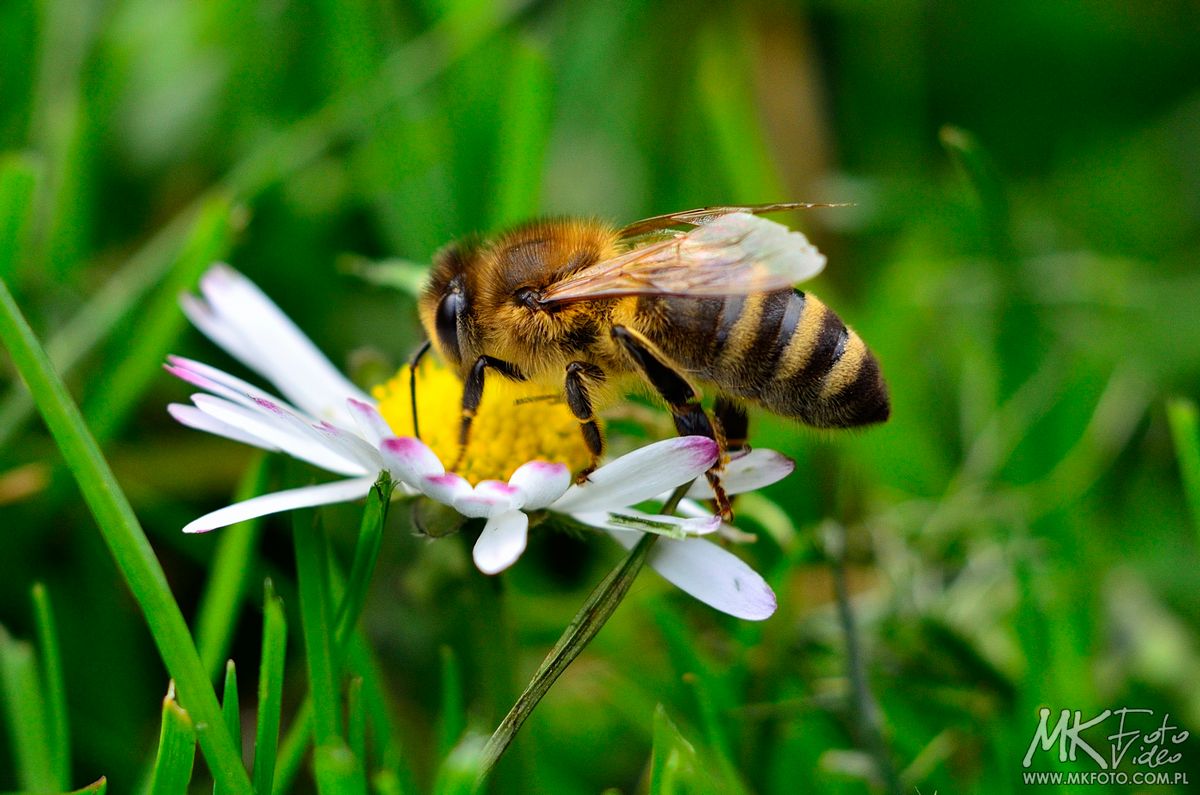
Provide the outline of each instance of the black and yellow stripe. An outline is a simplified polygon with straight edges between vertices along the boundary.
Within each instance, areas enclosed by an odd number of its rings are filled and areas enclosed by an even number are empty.
[[[818,427],[848,427],[884,421],[889,413],[888,395],[876,360],[858,335],[846,327],[842,320],[816,297],[793,289],[773,292],[715,298],[660,297],[639,299],[638,316],[648,320],[643,333],[682,369],[718,386],[722,393],[756,402],[769,410]]]

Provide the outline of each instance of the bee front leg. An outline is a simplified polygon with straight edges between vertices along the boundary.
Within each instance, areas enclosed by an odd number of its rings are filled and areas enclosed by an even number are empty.
[[[568,405],[580,424],[580,429],[591,458],[589,465],[576,476],[576,483],[586,482],[588,477],[597,467],[604,450],[604,439],[594,415],[593,405],[587,382],[602,383],[605,379],[605,374],[598,366],[576,360],[566,367],[565,392]]]
[[[705,436],[717,442],[719,447],[717,461],[706,473],[706,477],[713,490],[718,511],[726,522],[733,518],[730,502],[720,482],[720,473],[725,453],[722,437],[716,433],[700,402],[699,395],[685,377],[672,367],[648,340],[630,329],[620,325],[612,327],[612,336],[630,356],[643,376],[659,393],[670,407],[679,436],[696,435]]]
[[[470,429],[482,399],[486,372],[490,367],[511,380],[523,381],[527,379],[515,365],[483,354],[474,363],[464,383],[461,406],[462,406],[457,456],[449,471],[457,471],[463,464],[470,436]]]

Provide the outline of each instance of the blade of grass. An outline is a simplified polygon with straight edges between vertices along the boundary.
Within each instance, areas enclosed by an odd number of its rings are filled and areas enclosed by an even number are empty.
[[[250,792],[250,782],[233,742],[221,723],[220,708],[182,614],[172,594],[163,571],[131,507],[69,394],[18,308],[4,280],[0,278],[0,337],[30,390],[62,454],[75,477],[111,554],[138,604],[168,670],[177,683],[182,700],[198,723],[211,728],[200,734],[200,743],[214,777],[230,787],[231,792]]]
[[[265,795],[272,792],[280,724],[283,682],[286,657],[287,625],[282,599],[275,595],[272,583],[268,578],[264,585],[264,614],[258,692],[258,698],[253,773],[254,791]]]
[[[114,357],[115,365],[104,371],[91,388],[91,398],[83,403],[84,414],[94,435],[103,441],[111,438],[127,420],[150,383],[162,374],[159,366],[174,345],[188,322],[178,306],[178,296],[194,287],[200,275],[212,262],[226,257],[232,242],[234,210],[226,197],[218,196],[207,200],[201,205],[178,254],[172,258],[165,283],[137,313],[136,331],[121,340],[121,356]]]
[[[670,795],[679,791],[692,792],[707,792],[709,787],[704,787],[704,777],[700,775],[695,748],[685,739],[670,718],[662,704],[655,707],[649,788],[650,795]]]
[[[12,278],[17,272],[27,239],[31,216],[31,208],[38,175],[35,160],[22,153],[7,153],[0,157],[0,278]]]
[[[594,589],[537,671],[512,708],[489,739],[483,751],[476,786],[482,785],[533,710],[562,673],[595,636],[611,616],[623,599],[643,565],[658,536],[652,533],[643,536],[618,566]]]
[[[241,748],[241,724],[240,707],[237,684],[236,666],[231,658],[226,664],[222,695],[222,711],[225,725],[236,747]],[[225,791],[219,782],[214,782],[213,795],[224,795]]]
[[[1168,402],[1167,413],[1173,439],[1179,461],[1180,474],[1184,492],[1191,510],[1193,521],[1200,531],[1200,421],[1196,403],[1188,399],[1176,398]]]
[[[312,735],[313,723],[313,703],[311,695],[305,699],[293,718],[292,723],[281,745],[275,765],[275,777],[271,791],[273,795],[285,795],[292,791],[292,785],[299,770]]]
[[[991,253],[1004,262],[1016,260],[1016,248],[1011,236],[1010,210],[1008,201],[999,172],[987,151],[972,133],[948,124],[939,131],[939,140],[975,194],[980,204]]]
[[[364,770],[367,766],[367,711],[363,702],[363,681],[361,677],[355,677],[350,680],[347,691],[347,739],[349,748]]]
[[[487,750],[483,737],[469,733],[451,751],[438,769],[433,790],[434,795],[468,795],[478,790],[478,783],[487,773],[485,766]]]
[[[175,700],[175,689],[173,681],[163,702],[161,730],[150,791],[154,795],[185,795],[192,775],[196,743],[196,733],[191,717]]]
[[[344,645],[351,635],[365,602],[382,541],[382,534],[394,485],[388,473],[383,472],[368,494],[353,559],[350,575],[340,601],[335,622],[338,654],[337,659],[344,657]]]
[[[195,624],[197,645],[201,659],[210,677],[216,676],[221,661],[228,655],[234,631],[248,583],[255,570],[255,552],[261,528],[261,519],[252,519],[224,529],[219,535],[205,589],[200,601]],[[267,456],[260,456],[255,464],[248,469],[237,489],[235,503],[263,494],[266,488],[270,469]]]
[[[51,763],[56,787],[60,790],[66,790],[70,785],[71,758],[69,725],[64,676],[56,622],[48,593],[42,583],[36,583],[32,589],[39,650],[42,663],[42,684],[46,699],[47,736],[50,748]]]
[[[365,777],[359,761],[342,740],[336,738],[329,744],[320,746],[315,750],[313,764],[318,792],[322,795],[362,795],[367,792]]]
[[[26,642],[13,640],[0,625],[0,690],[3,694],[14,751],[17,779],[21,788],[33,791],[57,791],[47,726],[46,709],[38,676],[37,665],[32,646]]]
[[[314,708],[314,743],[318,748],[333,743],[341,738],[340,707],[331,645],[332,637],[332,623],[329,610],[328,559],[323,533],[318,529],[316,514],[310,511],[299,511],[294,514],[293,529],[300,607],[301,622],[310,692]]]
[[[461,670],[457,657],[451,647],[443,645],[440,650],[441,662],[441,703],[438,736],[438,758],[445,758],[460,740],[466,727],[466,713]]]
[[[187,206],[148,239],[117,274],[107,280],[104,288],[57,333],[46,346],[52,362],[64,376],[71,373],[76,365],[110,335],[113,328],[135,308],[145,293],[163,279],[178,241],[192,226],[195,218],[209,201],[224,195],[248,203],[275,184],[304,168],[346,137],[370,131],[369,121],[399,102],[413,98],[442,73],[505,26],[529,4],[527,0],[499,5],[494,14],[450,15],[421,36],[411,40],[388,57],[375,76],[364,85],[355,85],[336,95],[315,112],[274,135],[239,161],[218,184]],[[29,418],[35,406],[28,390],[17,383],[0,403],[0,449]]]
[[[510,51],[509,80],[502,105],[496,148],[495,189],[492,199],[491,229],[501,228],[534,215],[539,208],[545,155],[550,129],[550,118],[553,89],[553,79],[545,54],[528,42],[518,41]]]

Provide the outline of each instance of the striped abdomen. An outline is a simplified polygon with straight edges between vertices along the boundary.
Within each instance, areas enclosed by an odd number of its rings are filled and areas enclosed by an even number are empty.
[[[775,292],[710,298],[648,297],[639,299],[638,316],[644,321],[643,333],[689,374],[717,385],[722,393],[755,402],[777,414],[792,417],[817,427],[849,427],[885,421],[889,413],[888,393],[876,359],[856,333],[815,297],[793,289]]]

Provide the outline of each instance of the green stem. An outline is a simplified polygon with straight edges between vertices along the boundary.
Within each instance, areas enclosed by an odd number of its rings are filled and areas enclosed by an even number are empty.
[[[207,726],[198,738],[213,775],[231,793],[251,793],[250,779],[222,719],[220,706],[178,605],[174,599],[164,573],[128,501],[74,403],[20,311],[4,280],[0,277],[0,337],[33,396],[98,525],[105,542],[141,610],[165,665],[176,683],[180,698],[198,725]]]
[[[602,628],[624,598],[659,536],[648,534],[643,536],[624,559],[593,591],[541,665],[524,691],[486,744],[476,784],[477,788],[483,784],[534,709],[558,678]]]

